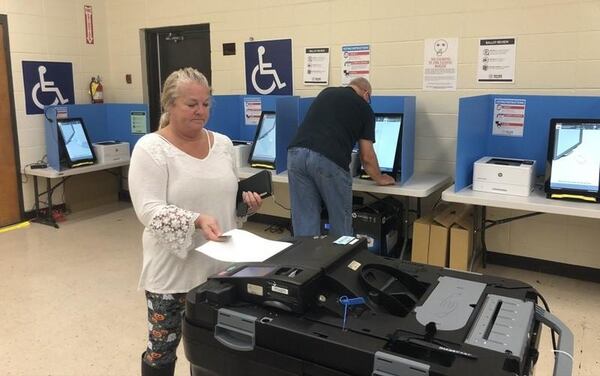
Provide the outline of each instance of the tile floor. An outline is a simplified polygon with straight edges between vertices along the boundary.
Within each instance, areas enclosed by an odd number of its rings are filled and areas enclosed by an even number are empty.
[[[70,215],[58,230],[38,224],[0,234],[0,312],[4,318],[0,320],[0,374],[15,376],[126,376],[139,374],[139,356],[145,347],[146,315],[143,292],[136,290],[141,260],[140,241],[142,228],[128,204],[116,204]],[[553,312],[569,325],[575,336],[575,347],[573,376],[600,376],[600,285],[571,279],[491,265],[486,273],[522,280],[535,286],[547,299]],[[544,331],[540,349],[541,353],[535,375],[551,375],[553,360],[548,332]],[[189,375],[189,366],[180,346],[176,376]],[[248,224],[248,229],[268,237],[280,237],[263,231],[264,225]]]

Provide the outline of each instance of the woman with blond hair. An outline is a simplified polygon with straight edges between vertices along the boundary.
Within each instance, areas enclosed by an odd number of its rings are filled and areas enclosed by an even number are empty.
[[[217,240],[222,233],[237,227],[240,220],[235,214],[238,180],[232,142],[227,136],[205,129],[210,114],[211,89],[204,75],[191,67],[174,71],[165,81],[161,95],[162,112],[158,131],[144,136],[137,143],[133,151],[129,172],[129,187],[135,212],[143,225],[143,265],[138,288],[145,290],[148,309],[149,338],[147,347],[142,356],[142,376],[174,374],[177,347],[181,338],[181,321],[185,306],[185,296],[188,291],[204,282],[208,276],[222,270],[225,265],[193,250],[209,240]],[[243,192],[243,199],[252,213],[261,206],[261,197],[256,192]]]

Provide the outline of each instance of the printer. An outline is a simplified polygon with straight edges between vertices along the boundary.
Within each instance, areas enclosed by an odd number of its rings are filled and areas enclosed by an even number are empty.
[[[248,161],[252,145],[250,143],[246,142],[234,141],[234,157],[236,165],[240,168],[244,167],[248,167]]]
[[[537,292],[534,287],[520,281],[417,264],[378,256],[368,251],[366,240],[348,236],[336,239],[325,236],[317,238],[296,238],[288,248],[262,262],[233,264],[188,292],[182,329],[185,354],[190,362],[191,375],[249,376],[256,375],[284,376],[444,376],[484,375],[489,376],[531,376],[537,358],[541,329],[544,324],[560,334],[555,354],[554,376],[569,376],[572,372],[573,337],[571,331],[556,317],[537,305]]]
[[[472,190],[478,191],[520,196],[528,196],[534,187],[535,179],[535,160],[530,160],[506,158],[502,158],[486,156],[474,162],[473,181]]]
[[[104,141],[100,142],[93,143],[94,152],[98,163],[100,164],[107,163],[125,161],[130,161],[130,147],[128,142],[110,141]]]

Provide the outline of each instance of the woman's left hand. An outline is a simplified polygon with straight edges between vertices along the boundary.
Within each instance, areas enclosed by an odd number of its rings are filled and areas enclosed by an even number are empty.
[[[260,208],[262,204],[262,199],[258,193],[254,192],[246,192],[246,191],[242,193],[243,202],[248,205],[248,214],[253,214],[257,212]]]

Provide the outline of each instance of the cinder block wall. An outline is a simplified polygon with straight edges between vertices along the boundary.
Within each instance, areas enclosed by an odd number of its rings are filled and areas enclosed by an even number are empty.
[[[579,0],[509,0],[505,1],[473,0],[442,1],[374,0],[322,0],[232,0],[216,2],[187,0],[90,0],[85,2],[68,0],[0,0],[0,13],[8,14],[21,158],[23,164],[39,159],[44,154],[43,121],[42,116],[25,116],[20,60],[74,61],[76,98],[79,103],[87,103],[87,84],[90,77],[97,74],[104,76],[106,100],[110,102],[144,102],[144,78],[142,74],[141,29],[167,26],[209,23],[211,31],[213,89],[215,94],[241,94],[245,93],[243,43],[250,40],[293,38],[294,88],[296,96],[315,96],[320,88],[302,85],[303,48],[325,46],[331,48],[330,85],[340,84],[341,45],[368,43],[372,48],[371,79],[376,95],[416,95],[417,101],[415,162],[417,171],[432,171],[454,175],[458,101],[460,97],[491,93],[561,95],[600,95],[600,2]],[[600,253],[595,245],[600,243],[600,221],[548,215],[544,215],[493,228],[488,233],[488,246],[490,250],[600,268]],[[423,39],[438,37],[459,37],[459,65],[457,90],[452,92],[422,92]],[[517,38],[517,54],[516,83],[479,85],[476,80],[477,41],[481,37],[500,37],[513,36]],[[84,39],[83,4],[93,5],[96,44],[87,46]],[[234,56],[222,56],[222,43],[236,42],[238,54]],[[286,189],[278,186],[276,192],[280,203],[288,204]],[[33,201],[31,189],[28,182],[24,190],[26,207]],[[489,210],[491,216],[501,217],[517,213],[503,210]],[[278,208],[267,204],[266,211],[280,216],[287,214]],[[125,74],[132,74],[133,84],[125,84]]]

